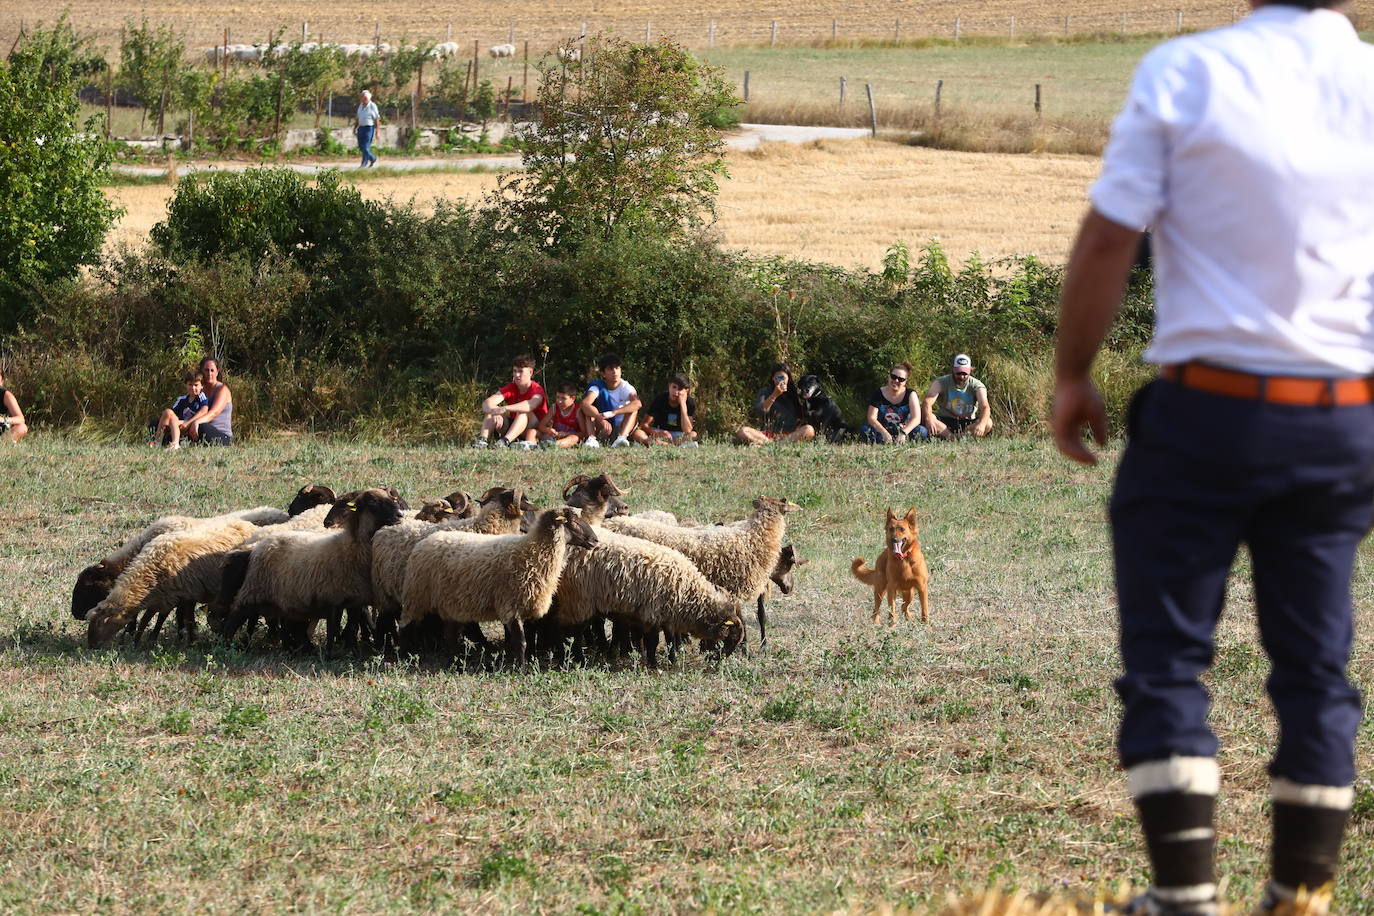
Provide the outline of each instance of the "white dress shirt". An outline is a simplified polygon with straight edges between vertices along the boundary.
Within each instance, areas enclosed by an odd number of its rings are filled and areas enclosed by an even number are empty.
[[[1101,175],[1089,193],[1096,212],[1125,227],[1152,227],[1156,277],[1156,332],[1144,358],[1162,364],[1196,360],[1257,373],[1342,377],[1374,375],[1374,48],[1361,42],[1343,13],[1267,4],[1233,26],[1170,41],[1149,52],[1138,68],[1125,107],[1114,124]]]

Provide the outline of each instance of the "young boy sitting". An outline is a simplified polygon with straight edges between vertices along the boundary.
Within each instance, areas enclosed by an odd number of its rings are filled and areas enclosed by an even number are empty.
[[[530,355],[519,355],[512,362],[512,381],[484,400],[482,406],[484,416],[479,435],[471,444],[473,448],[486,448],[492,433],[499,433],[494,444],[498,447],[507,447],[514,444],[527,449],[534,448],[536,428],[546,413],[545,392],[541,385],[533,380],[534,360]]]
[[[537,431],[540,446],[546,448],[563,448],[576,446],[586,438],[585,421],[577,401],[578,387],[571,383],[564,383],[557,388],[553,406],[539,423]]]
[[[599,447],[597,436],[614,436],[611,448],[630,446],[629,437],[635,429],[637,415],[642,406],[642,402],[633,386],[621,377],[622,361],[616,353],[605,353],[597,360],[601,377],[590,384],[582,400],[581,410],[588,424],[589,433],[582,447]]]
[[[149,445],[163,444],[170,449],[179,449],[181,436],[185,435],[192,441],[198,440],[198,417],[209,408],[209,401],[203,392],[203,376],[199,371],[189,370],[184,374],[185,394],[177,398],[171,407],[162,411],[154,432],[150,438]]]
[[[698,443],[694,425],[696,402],[690,395],[690,382],[684,374],[678,373],[669,378],[666,392],[659,394],[651,404],[641,425],[631,433],[634,440],[647,447],[653,442],[671,443],[683,447],[696,447]]]

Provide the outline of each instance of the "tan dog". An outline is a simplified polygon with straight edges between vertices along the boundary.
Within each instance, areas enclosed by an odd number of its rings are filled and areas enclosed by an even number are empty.
[[[915,509],[911,507],[905,517],[899,517],[888,507],[885,528],[886,544],[873,569],[867,567],[862,556],[852,562],[852,571],[856,578],[874,589],[873,623],[880,622],[883,599],[885,594],[891,615],[891,623],[896,621],[896,596],[900,594],[903,601],[901,609],[907,620],[914,619],[909,607],[914,589],[919,596],[922,622],[929,621],[929,572],[919,544]]]

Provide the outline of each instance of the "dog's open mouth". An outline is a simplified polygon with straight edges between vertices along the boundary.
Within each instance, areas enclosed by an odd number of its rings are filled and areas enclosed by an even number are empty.
[[[891,541],[891,550],[896,557],[904,559],[906,555],[907,543],[906,539],[902,538],[893,538]]]

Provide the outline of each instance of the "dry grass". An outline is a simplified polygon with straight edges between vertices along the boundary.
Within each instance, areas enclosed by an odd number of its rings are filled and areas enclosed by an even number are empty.
[[[961,262],[974,250],[989,258],[1029,253],[1057,263],[1066,257],[1074,230],[1085,209],[1086,189],[1100,167],[1096,159],[1078,156],[976,154],[930,150],[887,143],[824,141],[804,146],[770,144],[755,152],[733,154],[729,159],[731,179],[722,184],[717,231],[724,245],[762,255],[778,255],[877,269],[886,247],[900,239],[915,247],[936,236],[954,261]],[[370,198],[426,201],[436,197],[478,199],[495,184],[496,175],[440,174],[370,178],[358,186]],[[166,185],[108,188],[108,197],[129,210],[110,237],[109,246],[142,244],[152,224],[162,218],[171,189]]]
[[[72,22],[107,46],[117,46],[121,23],[145,16],[152,22],[171,23],[184,30],[193,47],[207,47],[222,40],[225,27],[232,30],[231,41],[262,41],[275,28],[286,28],[288,37],[299,36],[302,21],[309,21],[312,36],[338,41],[369,41],[379,24],[384,38],[393,42],[405,37],[444,41],[451,24],[456,41],[480,40],[483,46],[506,41],[512,28],[517,41],[528,39],[541,48],[576,33],[584,21],[591,30],[617,30],[626,35],[643,35],[646,21],[652,21],[654,34],[674,33],[694,47],[706,46],[708,18],[717,21],[717,45],[768,43],[773,19],[779,22],[779,43],[812,43],[830,38],[833,19],[841,42],[952,34],[954,19],[960,16],[963,35],[1062,33],[1064,16],[1071,16],[1072,31],[1122,30],[1134,33],[1173,31],[1177,2],[1132,3],[1124,0],[1096,4],[1090,0],[982,0],[975,6],[956,0],[932,0],[917,7],[902,0],[861,0],[818,7],[793,0],[771,0],[738,8],[726,4],[705,7],[687,0],[565,0],[557,5],[476,0],[459,8],[439,3],[396,0],[352,0],[324,5],[304,0],[269,3],[234,0],[129,0],[111,3],[94,0],[68,0],[58,7],[45,0],[11,0],[0,6],[0,40],[11,41],[21,21],[52,20],[60,9],[69,9]],[[1243,12],[1244,4],[1205,0],[1185,7],[1185,26],[1199,28],[1230,22],[1233,14]],[[1355,11],[1367,14],[1372,0],[1354,0]]]

